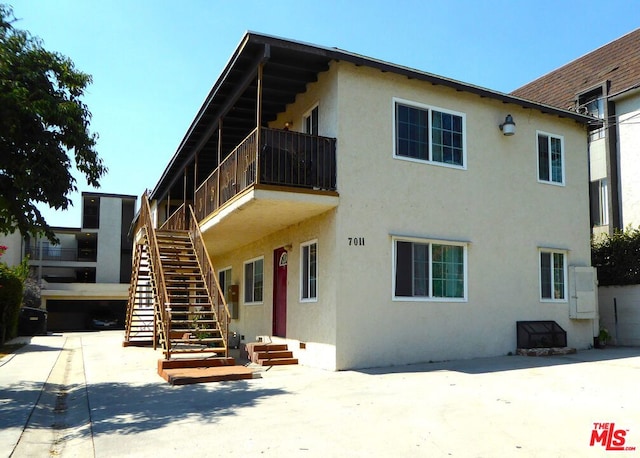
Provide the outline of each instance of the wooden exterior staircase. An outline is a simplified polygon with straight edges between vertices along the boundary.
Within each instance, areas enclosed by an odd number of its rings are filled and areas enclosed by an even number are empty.
[[[191,207],[182,206],[157,230],[153,227],[149,203],[145,192],[142,198],[142,204],[136,228],[136,238],[132,274],[127,311],[124,345],[153,345],[154,349],[161,345],[165,360],[159,362],[158,371],[165,379],[175,384],[194,383],[201,381],[224,380],[252,377],[251,371],[233,371],[228,368],[236,363],[228,354],[228,329],[230,314]],[[171,376],[171,371],[192,370],[197,368],[210,368],[203,380],[191,375],[186,378]],[[223,370],[224,374],[210,375],[216,369]]]

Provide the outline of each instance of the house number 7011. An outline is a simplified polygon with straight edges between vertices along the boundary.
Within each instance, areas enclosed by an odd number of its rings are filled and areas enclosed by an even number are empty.
[[[365,245],[365,241],[364,237],[349,237],[348,240],[348,245],[351,246],[363,246]]]

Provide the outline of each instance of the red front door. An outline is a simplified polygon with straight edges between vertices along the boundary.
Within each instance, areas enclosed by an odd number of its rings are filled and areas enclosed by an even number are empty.
[[[274,250],[274,277],[273,300],[273,336],[286,337],[287,287],[287,262],[288,254],[284,247]]]

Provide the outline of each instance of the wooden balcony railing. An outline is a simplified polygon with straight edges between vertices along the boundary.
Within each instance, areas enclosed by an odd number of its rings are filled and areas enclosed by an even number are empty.
[[[166,230],[170,231],[177,230],[186,230],[187,225],[185,204],[182,204],[179,208],[172,213],[169,217],[162,225],[158,230]]]
[[[281,130],[261,128],[260,147],[256,148],[257,129],[247,136],[222,162],[195,192],[195,214],[199,221],[254,184],[262,184],[332,191],[336,189],[336,139]]]

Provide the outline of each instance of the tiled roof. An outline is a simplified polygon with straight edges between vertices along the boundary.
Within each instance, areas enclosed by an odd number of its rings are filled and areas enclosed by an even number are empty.
[[[515,90],[510,94],[564,109],[574,109],[576,96],[609,80],[609,97],[618,94],[640,85],[640,28],[575,60]]]

